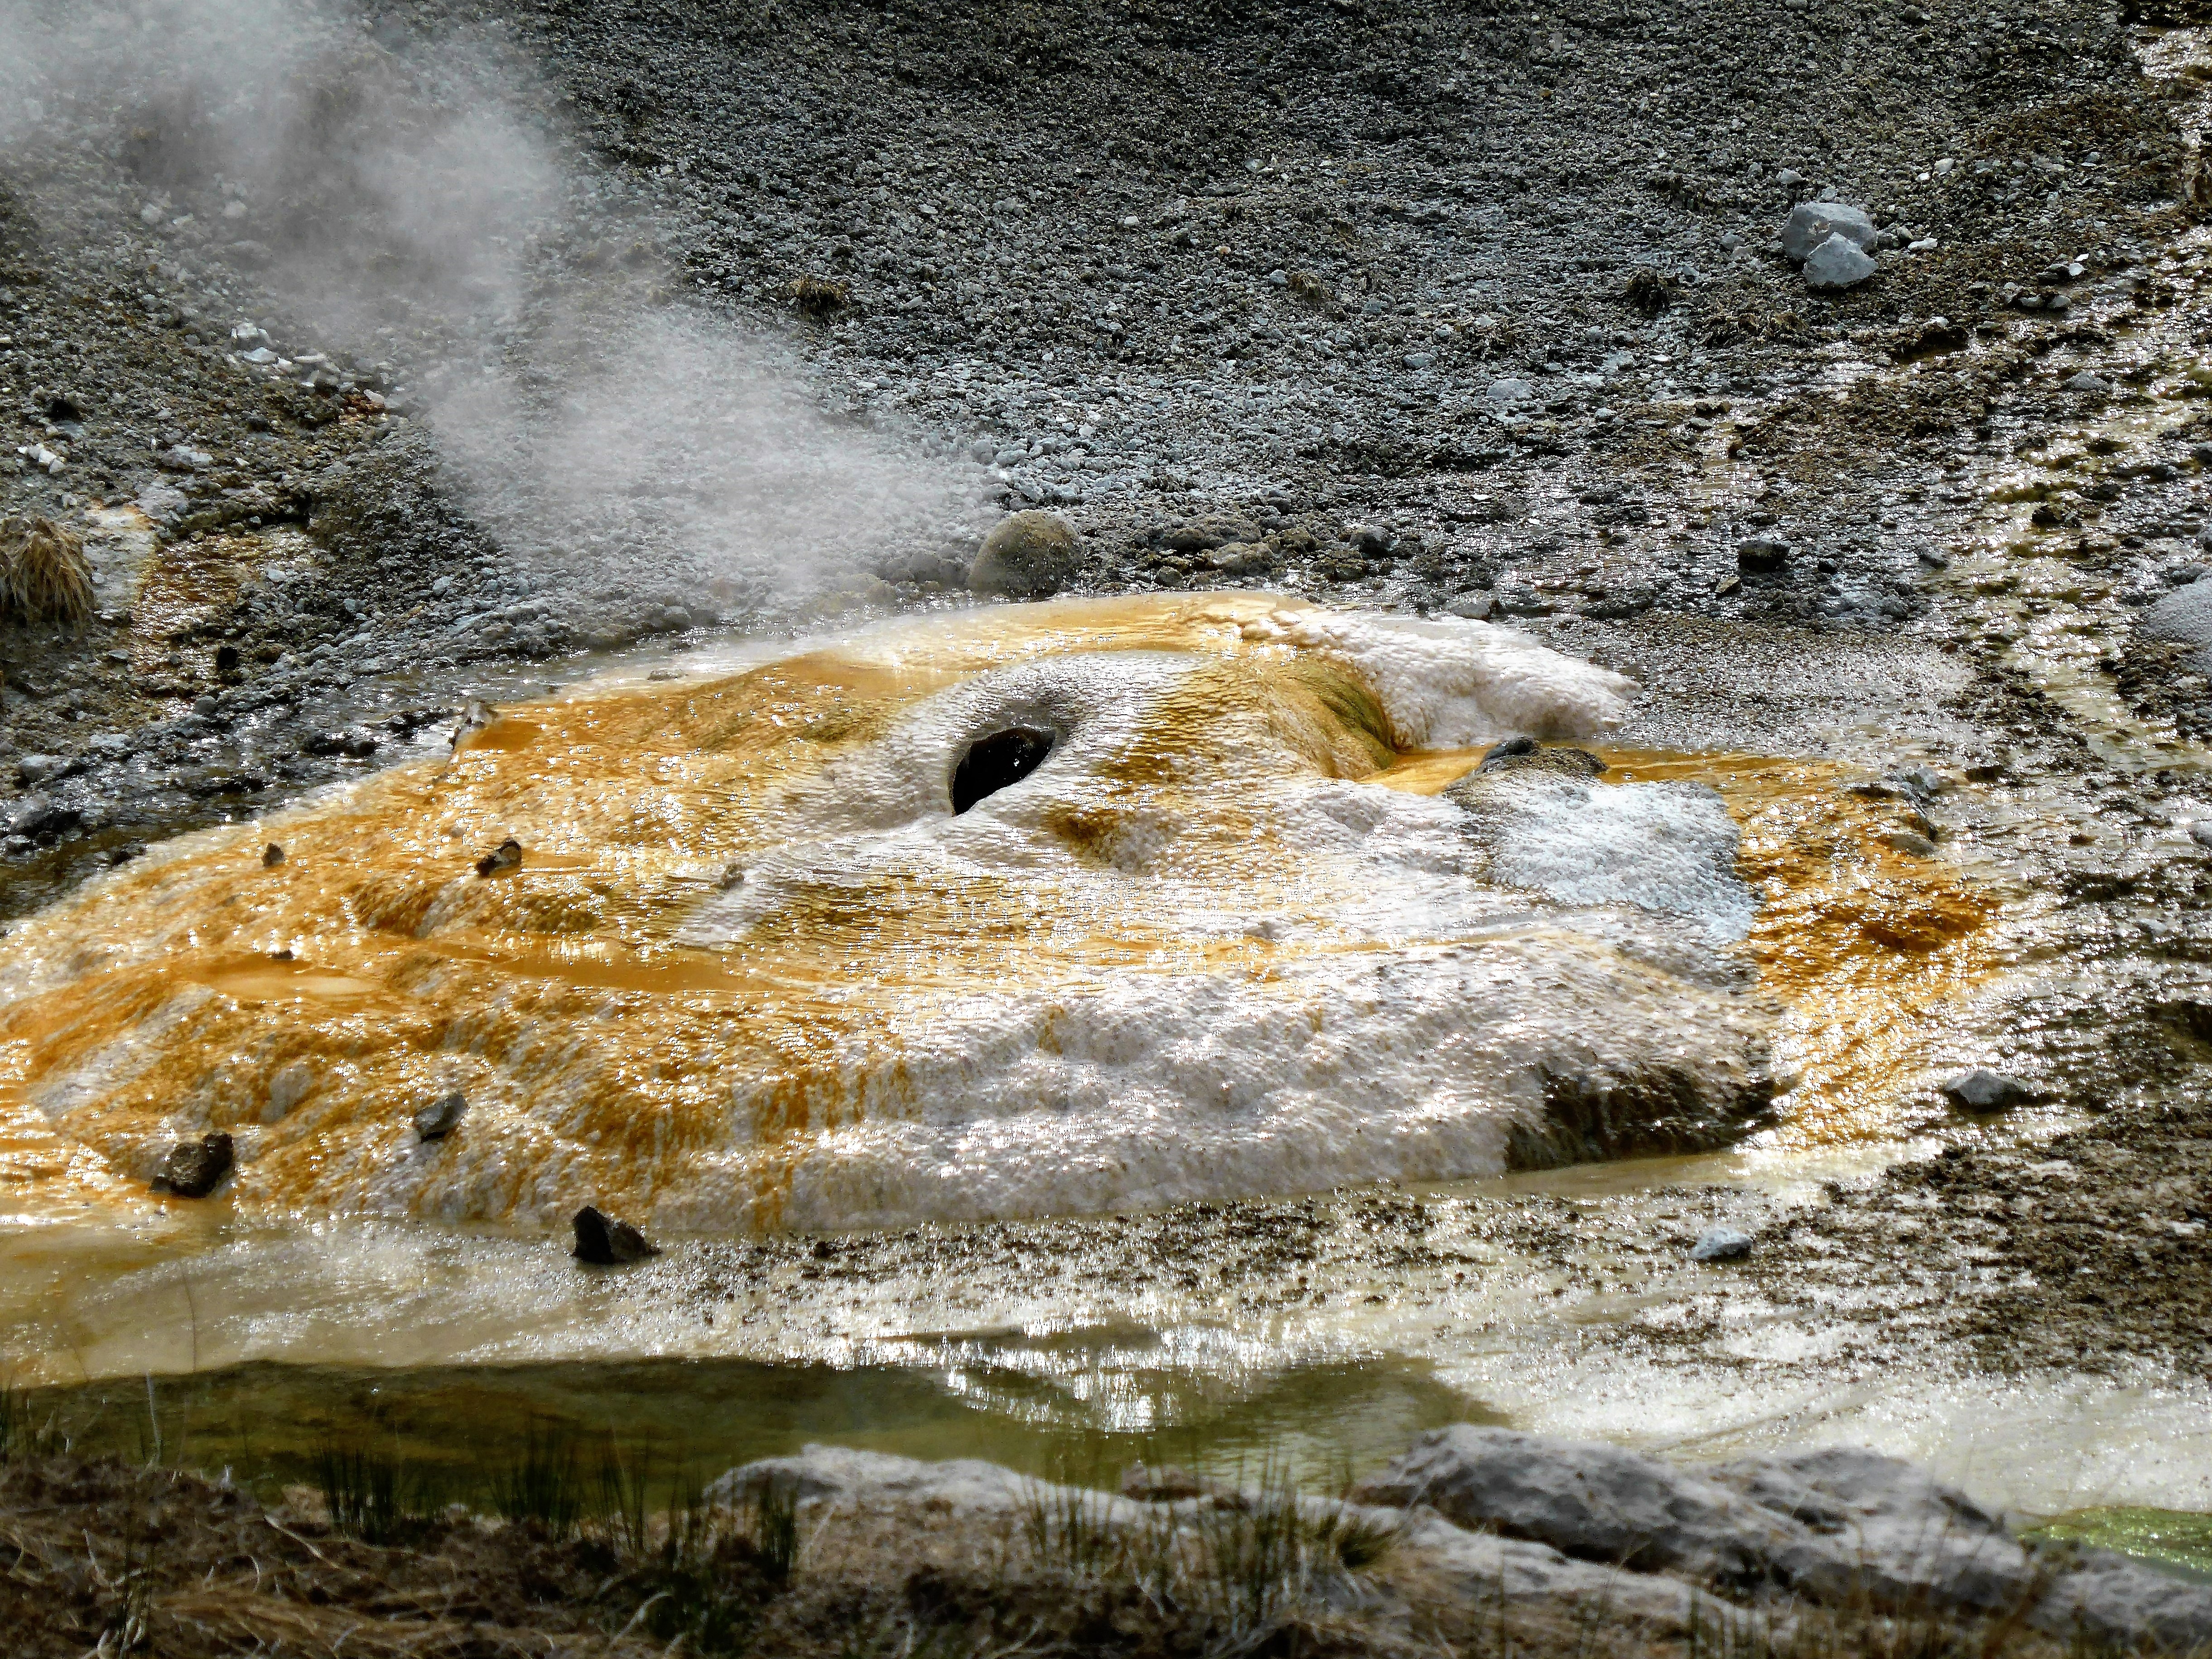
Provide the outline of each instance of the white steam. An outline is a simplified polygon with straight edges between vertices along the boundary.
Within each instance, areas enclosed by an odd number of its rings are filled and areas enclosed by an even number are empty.
[[[9,187],[29,197],[47,234],[91,239],[131,267],[202,277],[234,270],[279,309],[280,344],[295,356],[319,345],[415,393],[462,498],[523,562],[805,592],[895,540],[955,532],[968,522],[976,492],[951,465],[933,467],[886,434],[835,422],[807,392],[787,345],[683,297],[647,223],[606,175],[568,160],[558,103],[496,27],[431,36],[281,0],[141,0],[67,9],[0,0],[0,129]],[[222,314],[207,307],[210,332],[268,319]]]

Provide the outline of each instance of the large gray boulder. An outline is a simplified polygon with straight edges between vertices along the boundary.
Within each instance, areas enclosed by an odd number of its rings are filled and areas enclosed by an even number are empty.
[[[1715,1481],[1604,1443],[1571,1441],[1507,1430],[1462,1425],[1428,1432],[1385,1470],[1353,1490],[1356,1501],[1407,1508],[1425,1504],[1457,1525],[1545,1543],[1569,1556],[1640,1571],[1670,1571],[1709,1583],[1745,1587],[1770,1577],[1769,1564],[1776,1551],[1797,1540],[1804,1528],[1765,1511]]]
[[[1074,577],[1079,564],[1079,547],[1073,532],[1056,515],[1039,509],[1016,513],[1000,521],[986,538],[969,572],[969,586],[978,593],[1025,599],[1046,598],[1058,592]]]
[[[1863,252],[1873,249],[1879,233],[1864,210],[1847,203],[1805,202],[1793,207],[1785,223],[1783,238],[1784,254],[1794,262],[1803,262],[1832,235],[1842,235],[1850,246]]]
[[[2156,1642],[2179,1652],[2212,1644],[2212,1587],[2183,1582],[2113,1553],[2063,1547],[2030,1551],[1998,1517],[1917,1466],[1866,1449],[1844,1448],[1759,1456],[1686,1470],[1615,1447],[1464,1425],[1429,1432],[1385,1470],[1353,1490],[1354,1501],[1430,1510],[1456,1526],[1549,1545],[1569,1557],[1688,1580],[1737,1598],[1778,1595],[1835,1607],[2002,1617],[2023,1610],[2031,1624],[2057,1635],[2084,1632],[2098,1644]]]
[[[2010,1610],[2028,1599],[2036,1577],[2027,1550],[2012,1538],[2002,1521],[1915,1465],[1863,1449],[1835,1448],[1806,1453],[1764,1455],[1724,1464],[1706,1471],[1716,1480],[1794,1529],[1770,1556],[1773,1576],[1801,1595],[1838,1606],[1866,1602],[1881,1608],[1934,1607],[1987,1614]]]
[[[2102,1648],[2154,1643],[2179,1653],[2212,1646],[2212,1587],[2183,1581],[2115,1554],[2066,1545],[2024,1547],[1997,1516],[1914,1465],[1857,1448],[1761,1455],[1688,1469],[1616,1447],[1470,1425],[1434,1431],[1344,1500],[1296,1498],[1303,1516],[1318,1528],[1350,1522],[1395,1539],[1389,1557],[1398,1587],[1468,1609],[1514,1607],[1568,1619],[1626,1622],[1672,1638],[1717,1616],[1700,1597],[1766,1606],[1792,1602],[1863,1611],[2007,1619],[2020,1613],[2036,1628]],[[775,1491],[812,1512],[863,1513],[931,1529],[972,1528],[976,1548],[1064,1516],[1103,1532],[1158,1540],[1171,1532],[1203,1542],[1218,1510],[1261,1510],[1279,1495],[1207,1480],[1139,1497],[1055,1486],[977,1459],[932,1462],[816,1444],[731,1471],[707,1490],[708,1501],[738,1505]]]
[[[2203,1653],[2212,1644],[2212,1587],[2183,1580],[2113,1553],[2093,1550],[2074,1551],[2061,1547],[2039,1561],[2053,1576],[2051,1586],[2030,1614],[2031,1624],[2070,1641],[2084,1636],[2096,1648],[2136,1647],[2148,1641],[2164,1651],[2180,1654]]]
[[[1638,1624],[1659,1637],[1680,1637],[1697,1624],[1698,1592],[1683,1579],[1576,1559],[1545,1544],[1465,1529],[1434,1514],[1405,1516],[1395,1553],[1401,1559],[1417,1565],[1423,1577],[1473,1607],[1496,1608],[1501,1601],[1515,1609],[1539,1608]],[[1400,1513],[1386,1508],[1359,1511],[1380,1516]],[[1709,1605],[1702,1613],[1708,1627],[1714,1615]]]

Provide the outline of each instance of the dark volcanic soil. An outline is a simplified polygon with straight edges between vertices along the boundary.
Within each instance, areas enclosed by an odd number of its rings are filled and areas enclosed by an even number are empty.
[[[1899,1170],[1798,1225],[1791,1246],[1870,1282],[1916,1268],[1855,1244],[1854,1218],[1923,1194],[1942,1211],[1943,1249],[1990,1249],[2037,1279],[1952,1316],[1995,1357],[2074,1363],[2202,1352],[2201,1299],[2179,1295],[2206,1195],[2206,1142],[2164,1103],[2196,1086],[2202,1039],[2171,1011],[2212,950],[2194,737],[2206,726],[2203,665],[2135,632],[2139,609],[2200,573],[2205,523],[2198,172],[2194,46],[2101,4],[1574,3],[1524,10],[1334,0],[1328,6],[558,4],[370,6],[367,45],[318,84],[340,132],[437,126],[488,87],[557,175],[501,255],[510,284],[393,291],[366,323],[300,276],[333,245],[326,171],[220,172],[200,134],[222,105],[32,72],[26,129],[0,162],[0,400],[10,421],[0,512],[52,514],[91,533],[104,580],[100,619],[76,633],[0,623],[0,914],[19,914],[154,838],[434,747],[467,695],[534,692],[647,635],[951,602],[981,529],[1008,507],[1050,507],[1080,532],[1084,589],[1270,586],[1346,601],[1508,617],[1648,679],[1647,727],[1746,746],[1789,737],[1739,708],[1694,714],[1730,651],[1819,672],[1883,660],[1856,757],[1938,769],[1899,787],[1958,851],[2000,860],[2063,919],[2048,948],[2091,977],[2023,1006],[2005,1062],[2070,1106],[2113,1109],[2070,1150],[1983,1151]],[[724,351],[773,368],[818,428],[915,480],[913,511],[860,525],[822,511],[819,558],[769,560],[720,498],[744,455],[701,435]],[[561,474],[468,391],[489,374],[535,410],[573,402],[621,465],[554,511],[531,492]],[[1881,226],[1875,277],[1840,296],[1810,292],[1778,240],[1791,204],[1834,194]],[[2066,1159],[2103,1219],[2074,1219],[2060,1176],[2022,1171]],[[2111,1206],[2153,1173],[2162,1185],[2141,1227]],[[774,486],[802,522],[814,499],[795,472]],[[563,381],[569,339],[586,339],[593,377]]]
[[[595,7],[374,9],[375,64],[317,62],[319,95],[360,93],[434,125],[489,78],[568,178],[562,222],[515,258],[527,296],[414,295],[374,332],[326,304],[330,169],[223,175],[204,112],[161,80],[71,93],[57,68],[0,184],[1,369],[19,446],[67,457],[58,473],[27,456],[1,506],[80,519],[89,503],[143,501],[159,525],[152,589],[176,575],[195,602],[137,613],[123,591],[82,635],[5,635],[7,739],[51,798],[10,817],[17,908],[132,841],[204,817],[252,811],[395,750],[393,720],[451,705],[494,665],[816,603],[820,591],[908,604],[955,587],[992,506],[1054,505],[1083,532],[1091,587],[1262,583],[1517,616],[1694,613],[1819,628],[1896,629],[1942,604],[1925,580],[1960,520],[1949,472],[2097,403],[2045,368],[2107,336],[2073,320],[2093,287],[2123,317],[2176,297],[2157,262],[2194,213],[2195,158],[2109,8],[1692,5],[1528,11],[1344,3],[1326,8]],[[623,516],[547,527],[471,441],[483,423],[456,380],[489,363],[535,369],[548,317],[583,307],[618,331],[673,315],[781,341],[837,418],[891,434],[919,471],[976,502],[808,572],[760,574],[737,547],[702,547],[672,507],[718,459],[672,438],[672,467],[645,459]],[[1883,225],[1876,278],[1834,299],[1809,293],[1778,242],[1789,204],[1833,191]],[[312,539],[281,582],[257,568],[282,525]],[[459,36],[501,42],[482,70],[446,63]],[[1789,550],[1736,579],[1745,539]]]

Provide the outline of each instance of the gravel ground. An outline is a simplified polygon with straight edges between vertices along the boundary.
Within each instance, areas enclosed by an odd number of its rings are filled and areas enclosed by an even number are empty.
[[[1271,585],[1335,600],[1506,617],[1645,678],[1644,738],[1827,747],[1848,710],[1850,756],[1896,778],[1958,857],[1984,856],[2046,903],[2039,951],[2072,963],[2009,1006],[2002,1062],[2084,1110],[2110,1109],[2069,1191],[2113,1202],[2154,1158],[2183,1227],[2212,1182],[2205,1140],[2157,1115],[2196,1078],[2203,1039],[2179,1016],[2212,950],[2193,750],[2212,704],[2190,650],[2137,635],[2140,609],[2199,574],[2210,429],[2202,416],[2195,46],[2100,4],[1660,4],[1480,11],[1338,0],[1325,7],[562,4],[374,6],[343,49],[289,58],[253,35],[183,93],[140,51],[120,79],[15,81],[0,185],[0,512],[48,514],[88,531],[103,580],[100,618],[73,633],[2,623],[0,914],[20,914],[152,839],[434,748],[465,697],[535,693],[647,636],[953,602],[981,531],[1006,509],[1049,507],[1079,532],[1082,589]],[[2063,1287],[2047,1314],[1950,1313],[1998,1358],[2202,1352],[2185,1321],[2081,1316]],[[1841,1220],[1911,1192],[1970,1216],[2019,1173],[1978,1151],[1898,1170],[1790,1236],[1870,1282],[1887,1270]],[[395,213],[386,179],[331,173],[373,130],[392,173],[480,142],[498,190],[434,235]],[[1812,293],[1780,244],[1790,206],[1835,195],[1878,226],[1874,278],[1838,295]],[[224,146],[223,99],[306,62],[307,166]],[[2043,1238],[2058,1205],[2013,1223]]]

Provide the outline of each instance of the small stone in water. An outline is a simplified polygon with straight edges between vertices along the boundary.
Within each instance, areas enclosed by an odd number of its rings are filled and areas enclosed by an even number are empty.
[[[1132,1462],[1122,1470],[1119,1483],[1121,1496],[1140,1502],[1171,1503],[1206,1496],[1212,1488],[1209,1483],[1181,1466]]]
[[[457,750],[463,738],[490,725],[498,718],[498,711],[494,706],[481,699],[472,697],[465,704],[453,734],[451,745]]]
[[[455,1091],[416,1112],[413,1117],[413,1124],[420,1141],[429,1142],[443,1139],[459,1125],[466,1111],[466,1100],[463,1092]]]
[[[1974,1112],[1999,1112],[2033,1100],[2036,1091],[2024,1080],[1985,1068],[1977,1067],[1951,1079],[1940,1085],[1941,1091],[1958,1107]]]
[[[575,1238],[573,1257],[588,1265],[622,1265],[637,1261],[660,1254],[637,1229],[627,1223],[604,1215],[593,1206],[587,1206],[577,1212],[572,1221]]]
[[[280,845],[272,842],[267,845],[262,856],[262,863],[265,868],[276,866],[285,862],[286,855],[284,850]]]
[[[202,1198],[210,1192],[232,1169],[234,1159],[233,1137],[226,1132],[210,1132],[197,1141],[179,1142],[172,1147],[149,1190],[189,1199]]]
[[[1690,1253],[1691,1260],[1698,1262],[1741,1260],[1750,1255],[1754,1242],[1752,1235],[1739,1229],[1721,1225],[1707,1229],[1699,1237]]]
[[[522,848],[517,841],[511,837],[502,842],[495,850],[477,860],[475,867],[479,877],[486,878],[519,869],[522,862]]]

